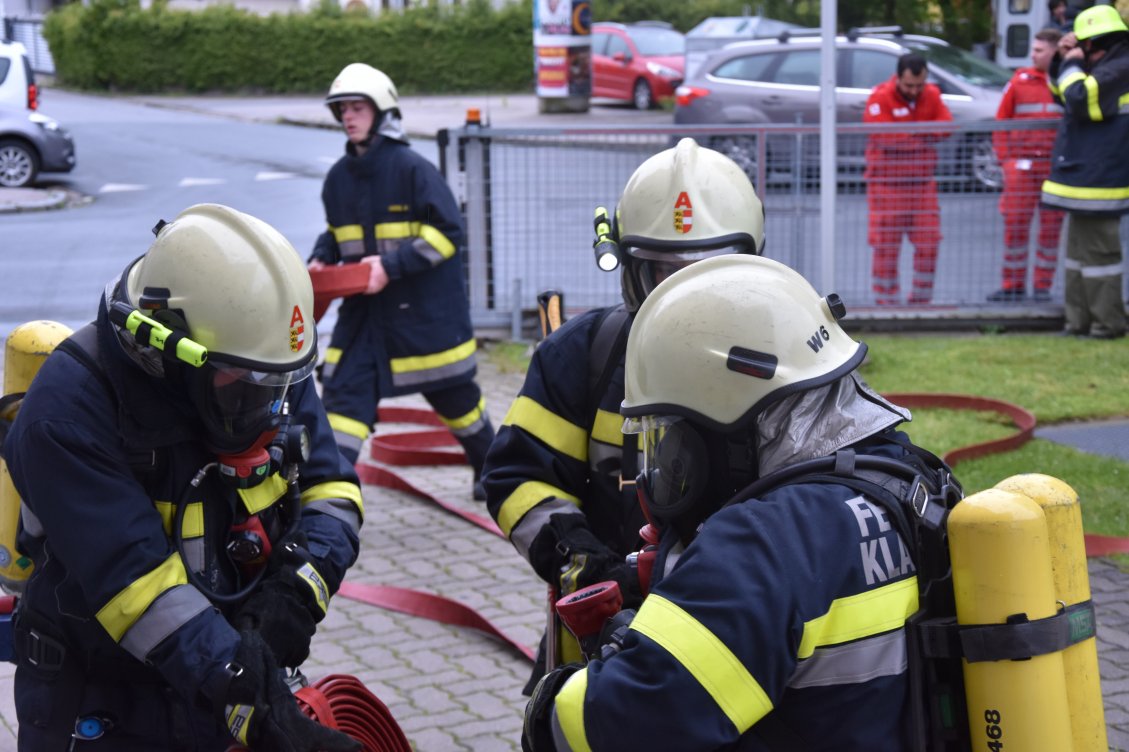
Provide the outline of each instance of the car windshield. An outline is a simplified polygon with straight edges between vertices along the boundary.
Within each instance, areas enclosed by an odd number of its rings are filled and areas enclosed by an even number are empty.
[[[901,40],[902,44],[920,54],[931,64],[943,69],[963,82],[976,86],[995,88],[1002,88],[1010,81],[1011,71],[987,60],[983,59],[957,47],[927,43],[914,40]]]
[[[671,29],[659,28],[636,27],[629,30],[629,34],[637,47],[639,54],[643,56],[676,56],[685,54],[685,40],[684,35],[677,31]]]

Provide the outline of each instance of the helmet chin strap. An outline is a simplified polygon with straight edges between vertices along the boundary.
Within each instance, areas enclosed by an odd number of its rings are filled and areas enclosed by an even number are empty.
[[[227,483],[237,488],[244,489],[256,486],[264,481],[270,474],[272,461],[267,448],[278,433],[277,427],[262,433],[250,447],[238,453],[217,453],[217,463],[220,476]]]

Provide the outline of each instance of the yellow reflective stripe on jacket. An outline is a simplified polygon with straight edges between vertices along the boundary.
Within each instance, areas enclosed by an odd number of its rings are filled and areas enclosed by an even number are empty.
[[[133,582],[121,591],[96,613],[96,619],[117,643],[127,631],[164,592],[179,585],[187,584],[188,578],[179,554],[175,551],[159,565]]]
[[[1091,76],[1087,76],[1084,80],[1084,84],[1087,92],[1087,106],[1090,119],[1094,121],[1101,121],[1103,117],[1100,107],[1099,96],[1099,90],[1097,80]]]
[[[572,752],[592,752],[584,728],[583,711],[587,685],[587,668],[574,672],[561,688],[555,700],[555,710],[558,724]]]
[[[1119,113],[1124,113],[1129,112],[1129,92],[1120,96],[1118,102],[1118,109]]]
[[[443,233],[433,226],[418,222],[390,222],[375,225],[375,235],[378,240],[385,239],[403,239],[413,237],[419,237],[430,245],[445,259],[453,256],[456,250],[454,245]]]
[[[358,241],[363,240],[363,230],[361,225],[346,225],[338,227],[331,226],[330,229],[338,243],[350,241]]]
[[[190,502],[186,507],[182,525],[182,537],[187,538],[196,538],[204,535],[204,515],[202,502]],[[170,537],[173,535],[173,524],[175,520],[176,509],[177,505],[172,502],[154,501],[155,506],[162,519],[162,523],[165,534]]]
[[[392,374],[400,374],[443,367],[466,359],[472,356],[476,350],[476,340],[473,338],[453,348],[433,354],[392,358],[390,362]]]
[[[439,416],[440,420],[448,427],[453,430],[457,430],[465,428],[480,420],[485,409],[485,400],[483,396],[474,409],[462,416],[453,419],[449,419]]]
[[[1051,194],[1069,198],[1073,198],[1097,200],[1116,200],[1129,198],[1129,187],[1114,188],[1104,187],[1089,187],[1071,186],[1047,180],[1043,182],[1042,190]]]
[[[586,462],[588,457],[587,436],[585,429],[570,422],[559,416],[527,396],[519,396],[511,405],[501,425],[513,425],[521,428],[554,449],[581,462]]]
[[[314,485],[302,492],[300,498],[303,506],[325,499],[343,499],[353,502],[359,509],[363,509],[363,499],[361,491],[358,485],[345,481],[330,481]]]
[[[342,349],[333,347],[329,347],[326,351],[325,362],[331,364],[336,364],[339,362],[342,355]]]
[[[327,413],[328,422],[333,430],[351,436],[358,437],[363,441],[368,435],[370,431],[370,426],[360,421],[335,413]]]
[[[834,600],[826,614],[805,623],[798,655],[800,659],[809,658],[819,646],[839,644],[882,633],[902,627],[907,619],[918,610],[918,582],[915,576],[865,592]]]
[[[744,733],[774,708],[767,694],[737,656],[716,636],[679,606],[653,592],[646,599],[629,627],[650,638],[673,656],[698,682],[710,695],[740,734]]]
[[[546,499],[554,497],[567,501],[579,507],[580,503],[578,498],[546,483],[539,481],[527,481],[519,486],[503,503],[498,514],[497,522],[501,530],[508,538],[514,527],[528,511]]]
[[[591,435],[594,440],[618,446],[623,446],[623,437],[622,428],[624,420],[620,414],[598,409],[596,415]]]
[[[1086,74],[1081,71],[1077,70],[1060,79],[1057,87],[1059,92],[1063,92],[1073,84],[1086,78]]]
[[[237,489],[237,492],[249,514],[254,515],[269,507],[285,494],[287,489],[287,482],[280,474],[276,472],[258,485],[244,489]]]

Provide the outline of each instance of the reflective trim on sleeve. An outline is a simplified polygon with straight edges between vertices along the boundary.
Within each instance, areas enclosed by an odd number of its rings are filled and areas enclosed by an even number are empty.
[[[904,628],[895,631],[842,645],[817,648],[810,657],[800,662],[788,683],[789,687],[796,689],[862,683],[884,676],[897,676],[907,671],[906,638]]]
[[[772,703],[764,690],[741,662],[720,639],[680,607],[667,599],[652,593],[645,600],[629,627],[651,639],[668,652],[697,680],[735,727],[739,735],[744,733],[773,709]]]
[[[803,634],[797,656],[802,660],[812,656],[816,648],[844,643],[887,632],[904,626],[905,621],[918,610],[918,583],[916,575],[861,593],[834,600],[826,614],[805,623]]]
[[[318,608],[323,615],[327,612],[330,596],[329,589],[320,573],[310,563],[305,563],[295,571],[297,575],[310,589]]]
[[[1086,75],[1083,71],[1075,69],[1068,74],[1060,78],[1056,85],[1059,92],[1063,92],[1072,85],[1085,79]],[[1051,87],[1053,92],[1055,87]]]
[[[330,347],[326,349],[325,363],[330,364],[336,364],[340,361],[343,351],[341,348]]]
[[[186,571],[178,553],[173,552],[159,565],[128,585],[116,595],[97,612],[96,618],[106,631],[115,641],[119,641],[127,631],[163,593],[170,589],[188,582]]]
[[[598,408],[593,425],[592,438],[607,444],[622,447],[623,443],[623,435],[622,428],[624,421],[623,417],[617,413],[614,413]]]
[[[244,489],[237,489],[237,492],[249,514],[254,515],[271,506],[287,492],[287,482],[280,474],[276,472],[257,485]]]
[[[358,485],[344,481],[335,481],[318,484],[301,493],[301,506],[326,514],[346,523],[358,535],[364,513],[363,496]]]
[[[330,226],[329,228],[338,243],[352,241],[363,240],[363,229],[361,225],[357,224],[347,225],[338,227]]]
[[[500,507],[497,517],[497,523],[504,534],[509,537],[514,528],[530,510],[545,500],[555,497],[569,502],[578,507],[580,503],[578,498],[566,493],[560,489],[540,481],[527,481],[519,486],[506,499]]]
[[[476,364],[474,357],[477,347],[476,340],[472,338],[453,348],[432,354],[392,358],[390,362],[393,384],[398,387],[411,386],[453,377],[473,369]]]
[[[119,643],[121,647],[139,660],[146,660],[150,652],[166,638],[195,616],[211,608],[211,604],[203,594],[194,587],[187,585],[180,585],[165,591],[125,633]]]
[[[457,418],[449,419],[439,416],[440,420],[446,425],[455,436],[471,436],[483,428],[485,424],[485,400],[483,396],[471,411]]]
[[[592,752],[586,736],[584,725],[583,711],[587,685],[587,669],[581,669],[569,677],[559,691],[555,700],[552,718],[552,734],[556,752]]]
[[[1118,110],[1119,114],[1123,114],[1129,112],[1129,92],[1120,96],[1118,102]]]
[[[203,502],[188,502],[182,523],[181,535],[185,538],[197,538],[203,536],[204,532]],[[172,502],[160,501],[154,501],[154,505],[161,517],[163,528],[167,536],[172,537],[177,504]]]
[[[408,238],[416,238],[422,242],[413,243],[413,250],[429,261],[433,266],[453,256],[456,249],[453,243],[439,230],[433,226],[418,222],[390,222],[377,224],[375,228],[375,235],[378,241],[383,240],[400,240]]]
[[[549,522],[552,515],[557,514],[582,514],[581,510],[577,507],[577,503],[559,497],[552,497],[542,503],[537,504],[520,518],[518,523],[508,535],[515,548],[524,558],[528,560],[531,546],[536,537]],[[503,504],[503,513],[507,510]]]
[[[1103,120],[1103,115],[1100,108],[1099,95],[1100,94],[1097,80],[1091,76],[1087,76],[1084,80],[1084,84],[1087,94],[1087,109],[1091,120],[1098,122]]]
[[[369,435],[371,426],[359,421],[337,413],[327,412],[328,422],[335,433],[345,434],[356,438],[363,442]]]
[[[566,420],[527,396],[519,396],[512,404],[503,421],[502,425],[513,425],[526,431],[551,448],[581,462],[587,462],[587,433],[585,429]]]

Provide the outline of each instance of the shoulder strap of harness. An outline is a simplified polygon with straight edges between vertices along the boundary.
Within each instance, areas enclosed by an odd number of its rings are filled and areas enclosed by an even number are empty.
[[[589,402],[588,429],[593,425],[600,406],[600,402],[607,390],[611,377],[623,358],[630,328],[630,314],[623,303],[603,311],[594,325],[589,341],[588,366],[588,398]],[[624,435],[621,459],[620,488],[634,497],[634,481],[637,474],[637,438],[634,434]]]
[[[117,392],[102,366],[99,351],[98,333],[95,323],[91,322],[81,328],[58,345],[57,349],[62,350],[86,367],[102,384],[117,407],[118,399]],[[156,449],[129,452],[128,459],[131,470],[137,475],[153,471],[158,464],[157,451]]]

